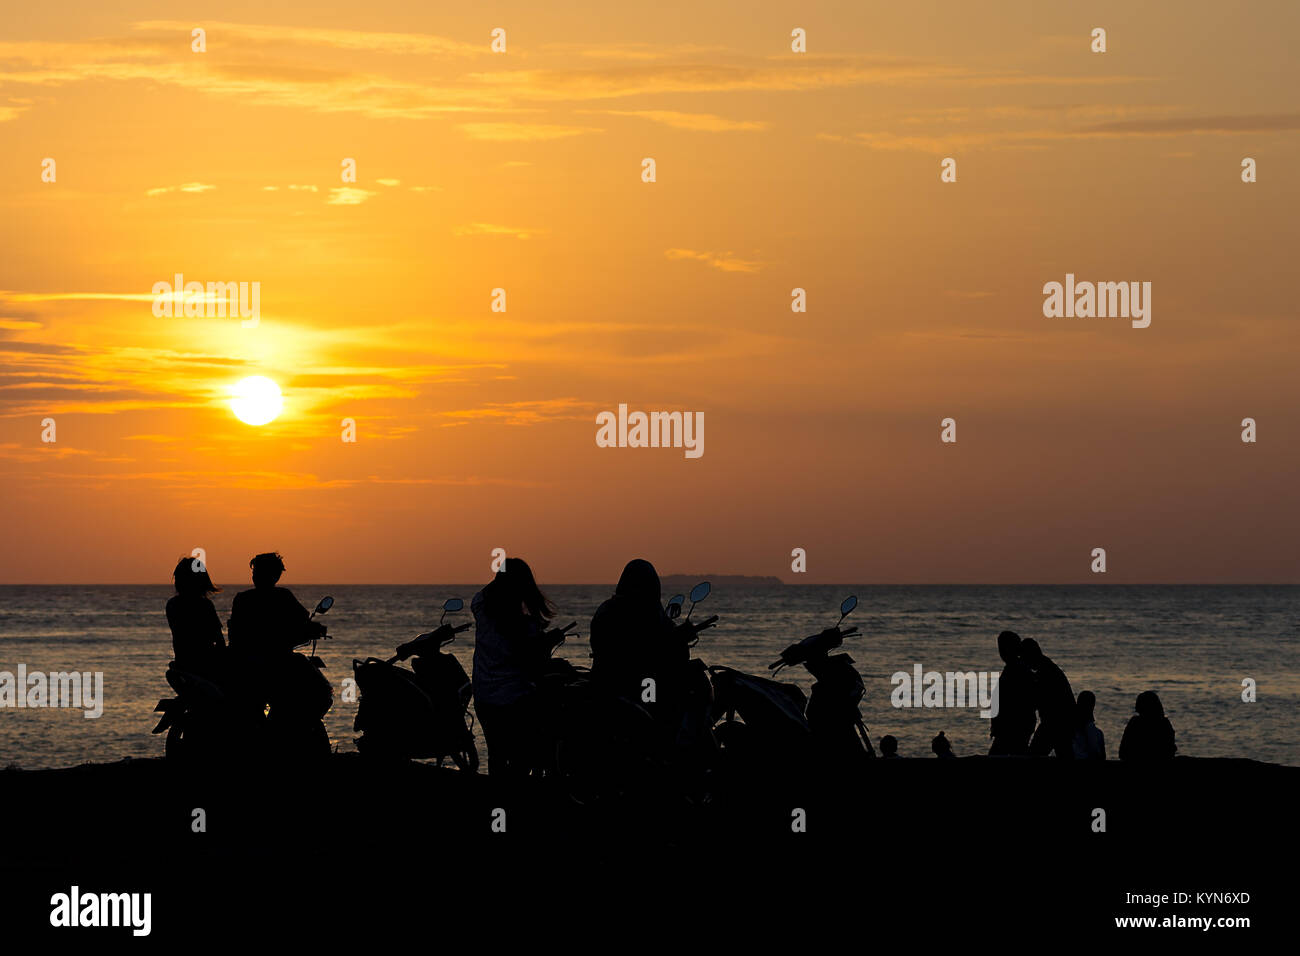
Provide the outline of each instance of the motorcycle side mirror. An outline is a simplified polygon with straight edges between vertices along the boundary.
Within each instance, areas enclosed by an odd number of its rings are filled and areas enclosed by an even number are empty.
[[[667,616],[670,620],[674,620],[680,616],[682,608],[682,602],[675,599],[669,602],[666,609]]]
[[[858,601],[856,596],[852,595],[845,598],[840,605],[841,615],[840,621],[842,622],[844,618],[856,608]]]
[[[462,599],[458,598],[449,598],[444,603],[442,607],[443,611],[442,618],[439,619],[441,624],[447,613],[457,612],[463,609],[464,603]]]
[[[687,613],[688,620],[695,605],[706,598],[709,594],[711,589],[711,584],[707,581],[703,581],[690,590],[690,599],[692,603],[692,607]]]
[[[325,613],[333,606],[334,600],[332,596],[327,595],[321,598],[313,613],[317,613],[321,614]]]

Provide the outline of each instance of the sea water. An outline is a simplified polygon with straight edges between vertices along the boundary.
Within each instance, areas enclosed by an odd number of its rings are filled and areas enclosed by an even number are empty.
[[[766,676],[783,647],[836,622],[841,598],[855,592],[861,602],[846,622],[861,629],[844,644],[866,682],[863,716],[876,745],[885,733],[898,738],[900,756],[933,759],[929,741],[944,730],[958,756],[988,752],[988,723],[977,706],[896,708],[890,704],[895,673],[998,671],[996,636],[1004,628],[1035,639],[1067,675],[1075,693],[1090,689],[1097,697],[1096,720],[1113,760],[1138,692],[1156,690],[1176,731],[1180,755],[1248,758],[1300,766],[1300,586],[1155,586],[717,586],[695,614],[719,614],[719,627],[705,631],[693,654],[707,662]],[[0,671],[103,673],[102,715],[91,720],[75,708],[0,708],[0,766],[54,767],[163,754],[163,737],[151,735],[158,699],[173,696],[163,676],[173,653],[163,608],[172,591],[166,586],[0,586]],[[436,626],[446,597],[470,599],[477,585],[388,586],[306,585],[285,581],[309,609],[325,593],[337,602],[323,619],[331,635],[317,647],[336,690],[335,705],[325,719],[333,744],[340,751],[353,751],[356,704],[342,699],[353,658],[390,656],[398,644]],[[587,633],[591,615],[613,589],[600,585],[545,588],[560,609],[557,624],[579,621],[578,633],[558,653],[579,664],[589,664]],[[473,646],[472,627],[449,648],[470,671]],[[809,692],[812,678],[799,666],[778,675]],[[213,597],[224,625],[236,587]],[[1255,701],[1243,700],[1244,682],[1254,682]],[[471,619],[467,610],[447,619],[459,624]]]

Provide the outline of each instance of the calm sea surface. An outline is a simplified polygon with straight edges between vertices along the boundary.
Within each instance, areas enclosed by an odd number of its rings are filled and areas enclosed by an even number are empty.
[[[1157,690],[1175,727],[1180,754],[1208,757],[1237,756],[1300,766],[1300,587],[1110,586],[1062,587],[718,587],[696,613],[720,614],[720,627],[707,632],[694,652],[706,661],[761,674],[787,644],[835,622],[840,598],[851,592],[862,602],[847,622],[862,628],[846,645],[866,680],[865,719],[875,741],[888,732],[898,738],[903,757],[930,757],[929,739],[944,729],[958,755],[988,751],[988,724],[975,709],[896,709],[890,704],[891,675],[921,665],[927,671],[1000,670],[994,640],[1002,628],[1035,638],[1068,675],[1075,693],[1088,688],[1098,696],[1097,719],[1112,759],[1138,692]],[[171,590],[165,586],[101,587],[0,586],[0,671],[103,671],[105,700],[102,718],[88,719],[76,710],[0,709],[0,765],[40,768],[163,754],[163,738],[151,736],[156,702],[172,693],[164,678],[172,647],[163,609]],[[308,608],[324,593],[337,601],[325,619],[332,637],[317,649],[336,687],[336,703],[325,720],[337,750],[352,751],[355,704],[342,701],[339,689],[355,657],[390,655],[397,644],[436,625],[444,597],[470,598],[478,586],[290,586]],[[578,619],[580,635],[560,652],[576,663],[588,663],[586,632],[591,616],[611,586],[556,586],[546,590],[560,608],[559,624]],[[451,647],[469,671],[473,641],[471,628]],[[236,588],[214,598],[224,625]],[[801,667],[782,672],[806,691],[812,683]],[[1244,678],[1257,682],[1257,703],[1241,701]],[[471,620],[467,611],[448,617],[457,623]]]

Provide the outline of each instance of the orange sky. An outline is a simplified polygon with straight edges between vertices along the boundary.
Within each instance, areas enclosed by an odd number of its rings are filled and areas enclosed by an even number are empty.
[[[253,551],[282,550],[293,582],[483,581],[493,547],[530,558],[543,582],[613,581],[626,558],[648,556],[664,571],[768,574],[812,582],[1295,582],[1300,433],[1295,292],[1300,8],[1292,3],[759,3],[445,5],[228,3],[215,15],[197,3],[41,4],[6,11],[0,39],[0,471],[5,533],[0,582],[164,582],[177,556],[203,546],[218,582],[240,584]],[[596,448],[595,414],[618,407],[703,411],[706,451]],[[1044,318],[1042,286],[1069,273],[1083,280],[1152,282],[1153,320]],[[178,272],[193,280],[261,282],[261,321],[154,317],[149,290]],[[261,428],[239,423],[226,404],[231,384],[253,373],[272,377],[285,391],[284,414]],[[1092,548],[1107,548],[1108,574],[1089,573]],[[791,574],[792,548],[808,549],[808,574]],[[957,419],[958,443],[940,443],[940,419]],[[1089,52],[1095,26],[1108,29],[1108,53]],[[958,182],[939,182],[944,156],[957,158]],[[1239,441],[1246,416],[1259,422],[1258,444]],[[791,313],[792,288],[807,289],[808,313]],[[507,53],[489,51],[492,28],[507,29]],[[792,28],[807,30],[808,53],[790,52]],[[1245,156],[1258,160],[1258,183],[1239,180]],[[207,53],[190,52],[194,26],[207,30]],[[357,420],[358,442],[340,441],[342,418]],[[495,287],[507,289],[507,313],[489,311]],[[641,182],[642,158],[657,160],[657,183]],[[344,157],[357,160],[357,183],[340,182]],[[44,417],[56,418],[57,443],[40,442]],[[41,182],[42,158],[57,160],[57,182]]]

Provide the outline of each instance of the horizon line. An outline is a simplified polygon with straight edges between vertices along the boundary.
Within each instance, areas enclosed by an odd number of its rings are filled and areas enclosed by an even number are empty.
[[[835,582],[788,582],[774,575],[701,575],[664,574],[660,578],[691,577],[703,581],[719,578],[750,577],[756,580],[767,579],[785,587],[980,587],[1300,587],[1300,582],[1063,582]],[[370,587],[435,587],[473,584],[466,581],[390,582],[305,581],[292,583],[294,587],[331,586]],[[171,581],[148,581],[144,582],[0,582],[0,587],[168,587]],[[609,582],[575,582],[553,581],[541,586],[581,587],[614,586]],[[759,587],[776,585],[759,582]],[[222,590],[234,589],[236,584]],[[251,580],[246,586],[252,588]]]

